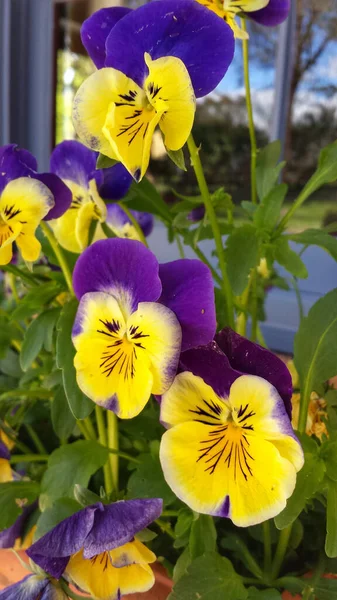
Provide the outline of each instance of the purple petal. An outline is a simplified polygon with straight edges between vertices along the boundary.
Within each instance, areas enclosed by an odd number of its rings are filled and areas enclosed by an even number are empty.
[[[118,21],[126,15],[131,9],[120,7],[111,7],[109,8],[104,8],[96,12],[86,20],[84,22],[81,28],[81,36],[82,42],[94,64],[99,69],[105,67],[106,49],[105,51],[106,40],[112,29]]]
[[[99,553],[119,547],[125,544],[133,539],[136,533],[148,526],[152,522],[159,517],[162,511],[163,503],[162,499],[137,499],[133,500],[121,501],[104,507],[104,512],[96,512],[94,525],[84,544],[84,558],[91,558]]]
[[[99,193],[102,198],[106,200],[120,200],[126,195],[131,185],[133,178],[121,163],[119,163],[109,168],[103,170],[103,182],[99,189]]]
[[[31,176],[36,171],[37,165],[36,159],[26,150],[20,148],[14,144],[12,144],[0,147],[0,194],[9,181],[17,178]]]
[[[176,261],[160,265],[159,273],[163,288],[162,294],[159,301],[170,308],[176,315],[182,328],[182,351],[201,345],[205,345],[213,339],[216,329],[216,316],[215,311],[214,288],[211,272],[200,260],[181,259]]]
[[[162,289],[158,273],[159,267],[157,260],[153,253],[140,242],[133,240],[115,238],[98,241],[85,250],[77,261],[73,275],[74,292],[79,300],[86,292],[102,291],[117,296],[127,293],[132,311],[136,309],[139,302],[153,302],[159,299]]]
[[[11,586],[0,591],[0,600],[38,600],[40,597],[40,595],[44,590],[50,581],[46,578],[42,578],[39,576],[33,575],[29,575],[19,582]]]
[[[89,149],[78,141],[72,140],[66,140],[57,145],[51,154],[50,163],[51,172],[56,174],[64,181],[68,180],[76,183],[82,187],[87,188],[90,180],[94,178],[96,171],[96,153]]]
[[[86,538],[92,529],[96,512],[103,511],[103,505],[100,503],[87,507],[67,518],[60,523],[31,546],[27,551],[27,555],[44,570],[54,577],[59,578],[62,574],[68,562],[70,556],[80,550],[83,546]]]
[[[291,419],[291,406],[292,384],[291,376],[284,362],[273,353],[252,342],[241,336],[229,328],[226,328],[214,337],[221,350],[226,354],[232,368],[244,374],[257,375],[268,381],[274,386],[285,403],[285,407],[288,415]]]
[[[233,58],[234,52],[234,37],[231,28],[213,12],[192,0],[162,0],[155,2],[151,2],[138,8],[127,15],[116,24],[106,41],[106,66],[117,68],[141,86],[148,72],[143,58],[146,51],[153,60],[165,56],[173,56],[181,59],[189,72],[196,97],[202,97],[214,90],[224,76]]]
[[[10,460],[10,452],[6,445],[0,439],[0,459]]]
[[[138,222],[143,232],[146,237],[150,235],[153,229],[154,223],[154,218],[152,214],[146,212],[142,212],[134,210],[129,211],[131,212]]]
[[[193,222],[197,222],[203,219],[205,215],[205,206],[203,205],[201,205],[191,210],[193,211],[191,211],[188,215],[187,218]]]
[[[192,349],[182,353],[180,358],[179,371],[190,371],[195,375],[200,377],[209,385],[210,385],[217,395],[223,398],[228,397],[231,384],[242,374],[232,369],[228,359],[215,342],[212,342],[207,345]]]
[[[247,13],[248,17],[263,25],[272,27],[276,26],[285,21],[289,14],[291,5],[290,0],[270,0],[268,5],[264,8],[257,11]]]
[[[55,203],[54,207],[50,210],[44,219],[46,221],[57,218],[63,215],[69,208],[71,204],[72,198],[72,192],[58,176],[52,173],[41,173],[43,174],[32,175],[33,178],[39,180],[49,188],[53,195]]]

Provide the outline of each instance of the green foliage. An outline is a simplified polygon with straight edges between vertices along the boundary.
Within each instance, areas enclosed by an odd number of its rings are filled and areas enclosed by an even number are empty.
[[[78,305],[77,299],[73,299],[63,307],[57,326],[58,333],[57,337],[56,358],[58,367],[62,370],[63,384],[65,393],[72,413],[76,419],[84,419],[91,413],[94,408],[94,403],[85,396],[79,388],[76,381],[76,371],[73,363],[75,354],[75,349],[73,345],[71,337],[72,329]]]
[[[83,507],[91,505],[101,501],[100,497],[85,487],[79,484],[75,484],[74,489],[74,496],[77,502],[83,506]]]
[[[234,230],[227,240],[227,252],[228,274],[232,289],[235,295],[241,295],[248,283],[248,279],[251,269],[258,264],[259,256],[259,241],[257,232],[254,226],[250,224],[246,224]]]
[[[275,589],[258,590],[257,588],[253,587],[252,587],[248,589],[248,600],[282,600],[282,597],[280,593]]]
[[[33,481],[23,481],[17,481],[2,483],[0,485],[0,530],[10,527],[21,513],[23,508],[34,501],[38,496],[40,491],[40,487],[38,483]]]
[[[186,572],[174,586],[173,590],[167,600],[223,600],[228,597],[232,600],[246,600],[248,597],[248,593],[244,586],[241,578],[235,571],[230,561],[226,558],[214,552],[210,552],[199,557],[191,563]]]
[[[281,171],[285,164],[284,162],[278,163],[281,152],[281,146],[280,141],[277,140],[267,145],[266,147],[259,151],[256,164],[256,182],[258,195],[261,202],[268,196],[278,179]]]
[[[91,476],[106,463],[109,455],[108,450],[97,443],[93,441],[87,441],[81,440],[68,445],[62,446],[54,451],[50,456],[48,462],[48,467],[42,479],[41,486],[40,504],[44,509],[50,506],[55,499],[65,496],[68,497],[73,497],[75,484],[87,487]]]
[[[288,499],[286,507],[275,519],[275,524],[278,529],[283,529],[295,521],[307,504],[321,487],[322,482],[325,474],[325,465],[323,459],[321,458],[318,445],[313,440],[308,438],[306,443],[307,447],[305,451],[305,462],[303,467],[297,475],[296,486],[292,496]]]
[[[314,584],[314,592],[317,600],[336,600],[337,594],[337,580],[332,580],[322,579],[318,582]]]
[[[136,210],[143,211],[156,215],[169,224],[171,221],[171,214],[169,209],[162,197],[151,182],[148,179],[144,178],[138,183],[133,183],[127,195],[124,200],[128,205],[128,207]]]
[[[113,166],[118,163],[118,161],[104,155],[105,154],[99,153],[96,163],[96,169],[104,169],[109,168]]]
[[[67,440],[73,431],[76,423],[76,419],[70,409],[63,387],[61,386],[57,389],[51,404],[51,417],[53,428],[57,436],[62,440]]]
[[[321,151],[317,169],[305,186],[301,193],[301,197],[305,198],[324,185],[334,182],[337,178],[337,140],[331,144],[327,146]]]
[[[170,150],[166,147],[166,151],[169,157],[176,166],[180,169],[184,171],[187,171],[185,163],[185,161],[183,149],[180,149],[176,151]]]
[[[190,555],[193,560],[207,552],[215,552],[216,548],[217,532],[215,526],[213,517],[200,514],[193,522],[191,528],[189,541]]]
[[[307,278],[308,274],[306,267],[302,260],[296,252],[290,248],[289,243],[285,236],[282,236],[276,239],[274,248],[275,252],[275,258],[278,263],[282,266],[289,272],[296,277],[301,278]]]
[[[265,230],[269,232],[273,231],[277,224],[279,219],[282,206],[288,189],[285,184],[280,184],[270,190],[268,194],[264,196],[262,201],[254,213],[253,218],[254,223],[258,229]]]
[[[296,368],[299,374],[302,386],[302,392],[306,398],[323,382],[337,374],[337,289],[334,289],[316,302],[309,312],[308,316],[302,320],[298,331],[295,338],[294,351],[294,360]]]
[[[40,312],[42,308],[56,298],[63,289],[63,285],[55,281],[49,281],[46,283],[42,283],[28,291],[28,292],[20,302],[20,303],[10,316],[13,321],[19,321],[23,319],[29,318],[37,312]]]
[[[337,557],[337,474],[335,468],[334,475],[334,480],[327,478],[327,532],[325,546],[325,551],[327,556],[331,558]],[[336,589],[337,592],[337,586]]]
[[[41,350],[43,346],[47,352],[51,352],[53,344],[53,334],[57,319],[59,318],[60,313],[60,309],[57,308],[53,309],[48,309],[37,316],[30,324],[25,333],[20,355],[20,361],[21,367],[25,372],[29,368]]]
[[[139,498],[143,497],[148,498],[158,497],[163,499],[165,505],[171,504],[175,499],[175,495],[165,482],[158,456],[154,456],[151,454],[147,454],[142,457],[142,461],[132,474],[128,482],[128,498]]]
[[[309,229],[302,232],[296,234],[292,234],[287,236],[292,241],[306,245],[316,245],[327,251],[337,262],[337,239],[331,235],[321,230],[315,229]]]

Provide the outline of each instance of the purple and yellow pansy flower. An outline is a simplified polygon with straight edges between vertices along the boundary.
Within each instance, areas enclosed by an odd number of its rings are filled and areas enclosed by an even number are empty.
[[[119,200],[125,196],[132,182],[132,178],[122,164],[117,164],[107,169],[101,170],[96,170],[97,154],[89,149],[79,142],[72,140],[66,140],[58,145],[52,152],[50,163],[51,172],[61,178],[71,191],[72,199],[70,207],[61,217],[50,222],[59,244],[71,252],[78,253],[82,252],[88,245],[90,225],[92,221],[105,222],[108,217],[107,207],[104,200]],[[102,230],[99,237],[105,237]]]
[[[229,329],[225,329],[208,346],[184,352],[181,359],[181,371],[176,377],[170,389],[163,395],[161,405],[161,421],[169,429],[163,434],[160,450],[160,457],[165,479],[177,496],[195,511],[202,513],[230,518],[235,525],[243,527],[259,523],[275,516],[284,508],[295,487],[296,473],[303,467],[303,452],[292,428],[290,419],[291,377],[284,363],[270,352],[243,338]]]
[[[43,575],[36,574],[29,575],[19,582],[12,585],[0,591],[0,600],[68,600],[68,596],[57,584],[57,582],[51,580]]]
[[[82,590],[98,600],[119,600],[124,594],[147,591],[154,585],[154,576],[150,564],[156,560],[156,555],[137,539],[137,534],[160,516],[162,509],[162,499],[134,499],[136,500],[120,501],[110,505],[98,503],[85,508],[63,521],[36,542],[28,549],[27,554],[37,565],[54,578],[58,579],[63,575]]]
[[[284,21],[288,16],[290,9],[290,0],[197,0],[197,2],[208,8],[220,17],[226,21],[233,31],[236,38],[245,39],[249,37],[246,31],[241,28],[237,20],[238,16],[248,17],[261,24],[266,26],[275,27]]]
[[[132,11],[116,8],[98,11],[83,24],[82,39],[98,70],[83,83],[75,98],[73,116],[76,130],[81,140],[89,147],[123,163],[126,168],[138,183],[147,171],[153,134],[158,124],[163,135],[166,148],[171,151],[182,149],[190,134],[194,119],[196,98],[204,96],[215,89],[224,76],[233,58],[234,50],[234,38],[230,27],[213,13],[191,0],[162,0],[146,4]]]
[[[106,223],[117,237],[131,239],[140,241],[139,239],[139,235],[135,227],[123,209],[116,203],[107,204],[107,212]],[[152,233],[154,222],[154,217],[149,213],[133,210],[129,210],[138,223],[142,230],[145,237],[146,237]]]
[[[160,265],[151,251],[138,241],[114,238],[95,242],[80,257],[75,266],[73,280],[75,292],[80,302],[73,329],[72,337],[76,352],[74,362],[77,373],[77,382],[82,391],[95,402],[114,412],[121,418],[131,418],[140,413],[152,394],[162,394],[170,387],[177,370],[180,352],[209,342],[213,337],[216,326],[213,281],[209,270],[201,261],[184,259]]]
[[[19,148],[14,144],[0,147],[0,265],[8,264],[12,258],[14,241],[19,249],[24,260],[31,262],[37,260],[41,249],[40,243],[35,236],[35,232],[42,219],[47,220],[57,218],[65,212],[70,205],[71,199],[71,193],[64,183],[55,175],[51,173],[38,174],[36,160],[28,151]]]

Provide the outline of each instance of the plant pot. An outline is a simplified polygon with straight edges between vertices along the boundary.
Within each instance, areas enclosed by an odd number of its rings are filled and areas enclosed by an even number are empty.
[[[20,562],[12,551],[8,549],[0,549],[0,590],[1,590],[16,582],[21,580],[29,574],[27,570],[22,566]],[[164,568],[159,564],[155,564],[154,569],[156,580],[154,587],[146,593],[129,595],[124,597],[127,600],[166,600],[172,587],[172,583],[168,577]],[[28,561],[24,551],[19,551],[18,554],[24,561]]]

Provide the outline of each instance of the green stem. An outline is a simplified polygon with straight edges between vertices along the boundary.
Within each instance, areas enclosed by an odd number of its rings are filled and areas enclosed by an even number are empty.
[[[244,561],[246,567],[254,576],[260,580],[264,579],[262,571],[260,567],[246,545],[241,539],[237,538],[235,540],[238,550]]]
[[[120,201],[118,204],[122,209],[130,220],[137,232],[139,238],[142,243],[147,247],[148,247],[148,245],[146,239],[142,230],[138,222],[132,213],[129,209],[124,202]]]
[[[72,282],[72,275],[62,249],[59,245],[51,229],[46,223],[42,221],[41,226],[42,230],[47,238],[58,261],[60,267],[63,273],[69,290],[72,295],[74,295],[74,292]]]
[[[180,237],[178,233],[175,234],[175,239],[178,247],[180,258],[184,259],[185,258],[185,254],[182,242],[181,241]]]
[[[314,591],[314,588],[310,587],[312,586],[307,586],[304,590],[302,595],[302,599],[305,600],[312,600],[312,595]]]
[[[257,144],[254,124],[252,103],[249,72],[249,44],[248,39],[243,39],[243,57],[244,77],[246,96],[246,102],[248,121],[251,149],[251,199],[254,205],[257,203],[256,174]],[[246,21],[243,17],[241,20],[241,27],[246,33]]]
[[[308,409],[310,401],[310,397],[311,393],[310,391],[304,389],[302,394],[301,392],[300,404],[299,417],[297,430],[301,433],[305,433],[306,429],[307,422],[308,416]]]
[[[96,417],[99,436],[99,440],[100,444],[104,446],[108,446],[106,429],[104,415],[103,410],[100,406],[96,405],[95,408]],[[111,493],[113,489],[113,483],[112,474],[110,466],[109,459],[103,467],[105,486],[105,490],[107,494]]]
[[[255,578],[243,577],[242,579],[244,584],[247,585],[260,585],[262,584],[261,580]]]
[[[118,420],[116,415],[111,411],[107,411],[107,427],[108,447],[118,450],[116,453],[110,453],[109,456],[110,467],[112,475],[114,488],[115,491],[118,491],[119,481],[119,456],[118,451],[119,447],[118,428]]]
[[[191,133],[187,141],[187,142],[192,164],[207,213],[212,229],[214,237],[222,278],[221,286],[226,299],[227,317],[228,325],[234,329],[234,312],[232,291],[228,277],[225,256],[220,229],[218,223],[216,215],[204,174],[199,155],[199,150],[196,146],[192,135]]]
[[[86,440],[90,440],[92,439],[87,429],[85,422],[82,420],[77,420],[76,423],[78,428],[82,434],[85,439]]]
[[[280,531],[278,543],[272,565],[271,574],[271,579],[272,581],[277,578],[281,569],[287,550],[289,541],[291,534],[292,528],[292,524]]]
[[[35,431],[31,425],[27,424],[25,424],[26,429],[34,444],[37,450],[40,454],[47,454],[47,451],[44,445]]]
[[[30,448],[25,444],[19,440],[17,438],[14,432],[8,427],[6,425],[4,422],[1,422],[0,426],[3,431],[4,431],[11,441],[13,441],[16,448],[17,448],[26,454],[31,454],[32,452]]]
[[[248,306],[250,294],[252,283],[252,273],[250,273],[247,286],[246,288],[241,296],[241,303],[244,310],[237,319],[236,329],[237,333],[238,333],[244,337],[246,337],[247,321],[247,316]]]
[[[97,439],[97,435],[94,427],[91,420],[90,416],[89,416],[85,418],[84,421],[87,431],[93,441]]]
[[[83,600],[83,595],[80,596],[74,592],[70,589],[67,583],[64,579],[60,579],[58,583],[67,596],[68,597],[72,600]],[[92,596],[85,596],[86,600],[91,600]]]
[[[270,574],[272,561],[271,537],[270,521],[264,521],[263,524],[263,529],[264,551],[264,571],[268,578]]]
[[[18,304],[20,300],[18,295],[15,277],[16,276],[12,273],[10,273],[9,276],[10,286],[16,303]]]
[[[26,454],[22,455],[11,455],[10,460],[10,462],[14,464],[24,462],[47,462],[49,458],[49,455],[45,454]]]
[[[258,324],[257,329],[257,340],[260,345],[265,348],[267,348],[267,344],[264,337],[260,327]]]
[[[161,513],[161,517],[177,517],[179,515],[179,511],[173,510],[165,510]]]
[[[109,452],[109,453],[118,455],[121,458],[123,458],[129,461],[133,462],[137,464],[141,464],[141,460],[140,460],[133,456],[124,452],[115,449],[109,448],[111,447],[106,447],[106,448]]]
[[[53,393],[51,391],[40,388],[35,389],[31,389],[27,390],[21,389],[11,390],[0,395],[0,400],[3,400],[18,397],[36,398],[43,399],[49,399],[53,397]],[[18,348],[15,343],[16,350]]]

